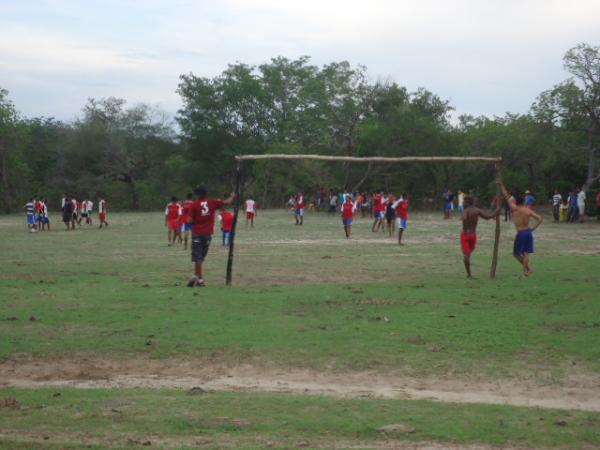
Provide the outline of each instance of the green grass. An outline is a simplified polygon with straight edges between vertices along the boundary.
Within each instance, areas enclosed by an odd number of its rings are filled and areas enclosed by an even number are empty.
[[[206,356],[219,352],[235,361],[260,359],[286,366],[355,370],[370,369],[402,371],[409,374],[479,373],[488,376],[512,376],[534,368],[560,378],[566,367],[576,363],[580,369],[600,372],[600,307],[597,284],[598,255],[582,254],[599,249],[600,226],[547,226],[532,262],[537,271],[530,280],[519,277],[517,263],[506,253],[512,230],[505,227],[498,279],[488,279],[491,223],[481,224],[483,237],[473,262],[481,277],[475,281],[465,280],[456,235],[459,224],[427,215],[416,215],[407,234],[407,247],[400,248],[391,241],[370,232],[366,220],[355,226],[355,243],[343,240],[337,219],[326,216],[309,216],[304,227],[294,227],[286,214],[270,212],[261,214],[255,230],[239,230],[234,288],[222,286],[226,254],[215,237],[207,263],[208,288],[194,290],[183,287],[191,268],[188,252],[165,246],[165,233],[158,214],[125,214],[112,216],[113,225],[107,230],[84,229],[69,233],[60,230],[31,236],[18,227],[15,218],[3,219],[0,288],[0,357],[29,354],[41,357],[88,353],[120,358],[137,353],[155,358],[178,355]],[[569,239],[564,245],[556,243],[559,232]],[[316,283],[321,275],[332,283]],[[298,284],[301,277],[310,278],[310,283]],[[294,239],[309,240],[308,244],[297,244]],[[265,285],[254,281],[265,278]]]
[[[544,447],[587,448],[600,445],[600,414],[595,413],[488,405],[443,404],[425,401],[375,400],[367,399],[355,400],[293,395],[213,392],[193,396],[184,391],[131,389],[127,390],[21,389],[2,389],[0,395],[18,399],[21,405],[18,409],[0,409],[0,443],[3,448],[23,448],[19,436],[26,442],[39,441],[50,446],[61,446],[82,441],[102,447],[127,447],[133,443],[150,441],[153,445],[174,448],[194,447],[200,444],[206,447],[262,448],[268,446],[295,448],[302,445],[328,447],[353,445],[371,447],[394,438],[400,441],[441,441],[454,444],[471,443]],[[399,423],[415,428],[413,433],[397,432],[386,435],[376,430],[381,426]]]
[[[600,303],[597,298],[600,265],[600,225],[545,225],[538,231],[533,278],[523,278],[511,254],[513,227],[503,223],[499,268],[496,280],[487,278],[491,256],[493,223],[480,224],[480,241],[472,262],[477,280],[466,280],[458,240],[460,221],[444,221],[436,214],[412,214],[404,248],[396,245],[394,239],[370,232],[370,220],[357,220],[353,240],[345,241],[339,218],[309,214],[303,227],[294,226],[292,216],[276,210],[259,214],[256,229],[240,228],[237,238],[233,288],[224,286],[226,254],[216,233],[206,265],[206,289],[184,288],[191,270],[188,251],[167,247],[163,216],[159,213],[111,214],[109,229],[86,228],[67,233],[57,224],[51,233],[27,234],[22,216],[0,216],[0,360],[102,358],[116,361],[134,357],[173,361],[179,358],[226,364],[248,363],[342,373],[366,370],[412,376],[494,379],[533,378],[559,387],[572,376],[600,374]],[[369,444],[382,438],[374,428],[397,421],[409,422],[418,431],[401,439],[573,448],[598,445],[598,414],[480,405],[456,405],[416,401],[342,400],[286,395],[215,393],[195,398],[170,390],[62,390],[63,396],[54,398],[49,390],[1,389],[0,397],[15,396],[24,404],[19,410],[0,409],[0,432],[11,432],[0,441],[2,448],[77,447],[80,442],[109,446],[126,448],[128,436],[150,436],[150,441],[198,434],[217,447],[262,447],[273,441],[275,446],[297,447],[300,441],[327,443]],[[102,401],[118,397],[132,400],[116,414],[102,405]],[[252,425],[239,427],[210,420],[220,416],[249,418]],[[11,431],[32,430],[48,431],[50,443],[33,435],[19,440]],[[558,416],[567,416],[568,427],[555,425]],[[177,447],[172,440],[165,447]]]

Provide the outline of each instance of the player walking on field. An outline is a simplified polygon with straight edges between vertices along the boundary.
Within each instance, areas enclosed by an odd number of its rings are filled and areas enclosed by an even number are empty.
[[[107,228],[109,224],[106,220],[106,216],[108,208],[108,205],[106,201],[103,197],[100,197],[98,204],[98,212],[100,224],[99,228],[102,228],[105,224]]]
[[[380,193],[375,194],[373,198],[373,208],[374,222],[372,226],[372,231],[375,232],[379,230],[383,223],[384,209],[384,204],[385,198],[384,200],[383,192],[378,192]]]
[[[254,225],[254,218],[256,214],[256,202],[251,198],[253,197],[249,197],[245,202],[246,218],[246,226],[247,228],[249,224],[253,229]]]
[[[226,200],[212,199],[207,198],[207,189],[203,187],[199,187],[194,190],[197,199],[190,207],[188,222],[192,224],[192,247],[191,258],[194,265],[194,274],[187,284],[188,287],[204,287],[205,285],[203,278],[203,263],[207,255],[214,230],[215,212],[224,206],[231,204],[236,195],[232,192]]]
[[[298,193],[295,199],[295,217],[296,225],[303,225],[303,213],[305,204],[304,202],[304,198],[302,192],[298,192]]]
[[[526,277],[534,273],[529,264],[529,255],[534,252],[534,241],[533,232],[543,223],[543,217],[539,215],[532,210],[524,206],[524,199],[520,196],[512,197],[506,189],[502,180],[498,180],[502,194],[511,206],[513,221],[515,225],[517,232],[514,243],[513,255],[523,267],[523,275]],[[530,227],[530,220],[533,216],[537,223],[532,227]]]
[[[352,202],[352,199],[350,195],[347,195],[341,209],[342,209],[341,213],[345,234],[347,239],[351,239],[351,234],[353,219],[357,206],[355,202]]]
[[[183,203],[182,207],[182,211],[180,231],[180,236],[183,235],[184,250],[187,250],[189,237],[192,227],[190,223],[188,223],[189,210],[193,202],[193,194],[188,192],[186,199]]]
[[[178,201],[177,197],[172,197],[171,202],[166,205],[165,212],[165,225],[168,229],[168,246],[174,245],[176,240],[179,235],[180,223],[180,219],[182,215],[182,208]]]
[[[401,197],[392,204],[392,208],[395,210],[396,216],[396,222],[398,229],[398,245],[404,245],[402,242],[402,238],[404,230],[407,229],[408,223],[408,212],[409,204],[408,195],[406,192],[401,195]]]
[[[464,258],[464,264],[467,274],[467,278],[472,278],[470,257],[476,246],[477,240],[476,230],[478,223],[480,217],[486,220],[492,219],[500,214],[500,210],[499,206],[493,214],[487,214],[476,207],[474,197],[468,195],[464,200],[465,208],[461,214],[461,217],[463,226],[460,238],[461,245]]]

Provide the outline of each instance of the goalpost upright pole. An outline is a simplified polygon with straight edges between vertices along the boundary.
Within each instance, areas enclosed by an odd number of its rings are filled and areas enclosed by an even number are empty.
[[[493,252],[492,261],[490,272],[490,278],[495,278],[497,266],[498,258],[499,245],[500,235],[500,217],[498,214],[495,219],[495,235]],[[496,208],[500,208],[500,189],[498,183],[500,176],[500,162],[495,162],[494,166],[495,170],[496,186]]]
[[[237,222],[241,199],[240,187],[241,183],[241,160],[236,159],[235,186],[234,216],[230,238],[229,247],[226,276],[226,285],[230,287],[232,280],[232,274],[234,251],[234,244]]]

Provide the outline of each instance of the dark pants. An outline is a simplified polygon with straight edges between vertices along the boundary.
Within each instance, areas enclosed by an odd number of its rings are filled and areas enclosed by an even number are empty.
[[[560,209],[560,204],[558,204],[553,206],[553,217],[555,221],[555,222],[559,222],[560,216],[560,212],[559,207]]]

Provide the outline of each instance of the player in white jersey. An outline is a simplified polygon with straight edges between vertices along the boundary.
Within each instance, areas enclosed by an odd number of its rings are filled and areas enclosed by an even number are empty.
[[[252,227],[254,226],[254,218],[256,214],[256,202],[251,198],[253,197],[249,197],[245,202],[246,216],[246,226],[247,228],[250,223],[251,228]]]

